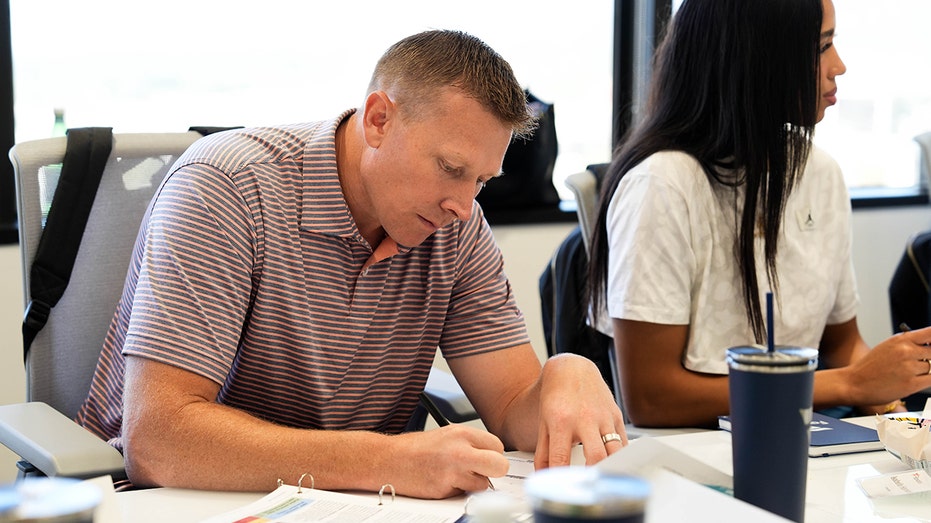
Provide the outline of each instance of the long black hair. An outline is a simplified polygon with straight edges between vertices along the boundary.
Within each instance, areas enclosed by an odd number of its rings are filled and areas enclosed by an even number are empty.
[[[811,146],[811,136],[817,117],[820,31],[822,19],[822,0],[686,0],[677,11],[656,53],[650,95],[643,118],[620,143],[602,186],[598,215],[592,243],[589,289],[595,315],[602,314],[606,301],[608,261],[607,208],[624,174],[651,155],[664,150],[682,151],[697,159],[712,184],[730,188],[737,234],[734,257],[740,268],[747,319],[759,344],[766,338],[755,265],[754,236],[759,225],[763,236],[767,275],[774,289],[779,288],[775,265],[777,240],[788,195],[803,171]],[[746,197],[739,211],[738,189],[742,187]]]

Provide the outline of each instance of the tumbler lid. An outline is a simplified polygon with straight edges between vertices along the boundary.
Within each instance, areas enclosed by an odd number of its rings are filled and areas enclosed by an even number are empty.
[[[732,369],[778,372],[795,372],[813,370],[817,367],[818,357],[818,351],[812,348],[792,346],[776,346],[774,351],[769,351],[765,348],[760,346],[739,346],[726,349],[726,359],[728,364]]]
[[[525,492],[534,510],[548,515],[587,519],[593,519],[643,514],[649,493],[649,485],[645,480],[632,476],[604,474],[592,467],[565,466],[541,470],[530,476],[526,481]]]

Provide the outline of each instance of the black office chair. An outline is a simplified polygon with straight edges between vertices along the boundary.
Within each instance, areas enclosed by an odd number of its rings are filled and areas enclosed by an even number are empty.
[[[575,195],[579,227],[573,230],[560,244],[540,278],[541,308],[545,341],[549,355],[567,352],[583,355],[595,363],[615,397],[616,402],[624,412],[613,340],[610,336],[604,335],[587,323],[589,306],[585,301],[590,243],[598,206],[599,182],[609,164],[595,164],[578,173],[569,176],[565,183]]]

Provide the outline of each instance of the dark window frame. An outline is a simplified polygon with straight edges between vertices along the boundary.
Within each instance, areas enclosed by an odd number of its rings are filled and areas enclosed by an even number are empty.
[[[0,98],[0,149],[8,159],[8,152],[14,144],[13,83],[12,74],[12,48],[10,14],[10,5],[9,0],[0,0],[0,80]],[[18,225],[16,213],[16,200],[14,178],[12,163],[7,159],[0,159],[0,244],[18,243]]]

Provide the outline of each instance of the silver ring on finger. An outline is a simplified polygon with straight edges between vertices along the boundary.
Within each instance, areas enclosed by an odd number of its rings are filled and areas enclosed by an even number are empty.
[[[613,441],[622,442],[622,437],[617,433],[609,433],[602,435],[601,439],[605,445]]]

